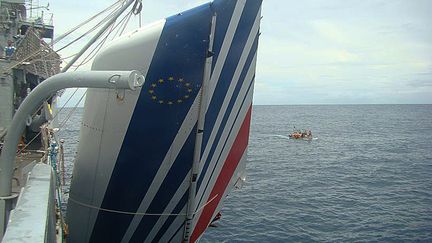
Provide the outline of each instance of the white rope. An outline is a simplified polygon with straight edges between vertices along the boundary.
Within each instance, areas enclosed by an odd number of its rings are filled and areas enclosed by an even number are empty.
[[[54,42],[54,44],[58,42],[67,36],[83,26],[89,23],[96,18],[102,14],[113,8],[121,2],[125,0],[119,0],[113,4],[95,15],[84,21],[78,25],[68,31],[55,39]]]
[[[79,105],[80,104],[82,100],[85,96],[87,92],[87,89],[82,95],[81,97],[70,112],[69,113],[63,121],[59,126],[59,132],[60,132],[66,123],[70,118],[76,110]]]
[[[93,47],[93,48],[81,62],[81,63],[76,65],[72,65],[74,68],[75,66],[75,71],[81,66],[86,64],[94,58],[101,49],[105,43],[109,36],[112,32],[117,26],[114,21],[109,30],[107,28],[104,32],[103,35],[107,34],[106,35],[106,36],[101,39],[98,44]]]
[[[85,207],[98,210],[112,213],[123,214],[131,215],[150,216],[186,216],[186,214],[182,213],[182,214],[162,213],[150,213],[132,212],[117,210],[103,208],[88,204],[81,202],[70,197],[69,196],[69,200],[75,203]],[[214,200],[218,195],[217,193],[215,196],[199,209],[193,214],[195,214],[202,210],[204,208]]]
[[[103,24],[112,18],[112,16],[114,16],[117,10],[121,8],[121,6],[119,6],[112,12],[103,19],[90,29],[80,36],[70,42],[64,46],[54,51],[59,52],[71,45],[77,41],[81,39],[90,33],[94,31]]]
[[[131,15],[132,15],[132,9],[129,13],[124,16],[123,17],[118,23],[114,22],[112,25],[110,30],[105,30],[104,35],[106,34],[99,42],[89,53],[83,60],[80,64],[76,65],[73,65],[75,71],[81,66],[86,64],[92,60],[102,48],[109,37],[117,27],[118,29],[116,33],[111,40],[113,40],[122,28],[119,26],[123,25],[123,29],[120,34],[121,34],[127,25]]]

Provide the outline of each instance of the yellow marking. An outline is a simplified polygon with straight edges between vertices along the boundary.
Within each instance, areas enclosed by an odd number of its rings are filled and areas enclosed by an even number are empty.
[[[53,113],[51,107],[51,105],[49,104],[47,104],[48,109],[50,114],[52,114]]]
[[[154,92],[154,90],[149,90],[148,92],[151,94],[155,93]]]
[[[156,83],[152,83],[151,86],[154,88],[157,86]]]
[[[180,82],[183,82],[184,80],[185,79],[181,78],[177,80]]]
[[[159,104],[163,104],[165,102],[163,100],[159,100],[158,102]]]
[[[185,86],[188,87],[190,86],[190,83],[185,83]]]
[[[179,100],[178,98],[177,103],[182,103],[184,101],[180,99]]]
[[[192,89],[190,88],[186,91],[191,92],[192,92]]]
[[[163,79],[159,79],[158,81],[159,83],[163,83],[165,81]]]
[[[189,95],[185,95],[184,97],[185,99],[189,98]]]
[[[152,98],[151,96],[152,100],[156,100],[157,98],[157,96],[152,96]]]
[[[174,103],[172,101],[168,101],[167,103],[168,105],[172,105]]]
[[[168,79],[169,81],[173,81],[175,79],[173,77],[169,77]]]

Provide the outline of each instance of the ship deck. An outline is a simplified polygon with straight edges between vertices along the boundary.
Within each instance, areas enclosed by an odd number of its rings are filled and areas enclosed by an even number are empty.
[[[16,157],[16,162],[15,164],[12,185],[12,193],[19,193],[22,187],[26,185],[28,174],[37,163],[46,161],[46,157],[44,151],[32,150],[34,151],[25,151]]]

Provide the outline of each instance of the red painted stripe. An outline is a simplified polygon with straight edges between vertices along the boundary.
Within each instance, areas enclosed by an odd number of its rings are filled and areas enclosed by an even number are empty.
[[[227,186],[237,167],[239,162],[243,155],[247,147],[248,143],[251,115],[251,106],[250,106],[245,118],[237,135],[233,145],[225,161],[221,171],[213,188],[208,199],[206,207],[204,208],[191,237],[190,242],[195,242],[202,233],[203,233],[210,223],[213,215],[227,187]],[[208,201],[214,199],[210,202]]]

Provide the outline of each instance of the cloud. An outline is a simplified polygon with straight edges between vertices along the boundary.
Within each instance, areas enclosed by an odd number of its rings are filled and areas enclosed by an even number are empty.
[[[375,0],[354,1],[319,0],[288,3],[282,0],[263,1],[263,17],[260,31],[262,32],[259,47],[255,91],[255,104],[293,104],[316,103],[359,103],[432,102],[431,87],[432,71],[432,20],[429,15],[432,10],[432,1],[422,0],[379,1]],[[56,33],[61,33],[110,4],[109,0],[97,0],[97,9],[88,7],[88,2],[81,0],[72,2],[54,1],[52,5],[55,10]],[[145,24],[207,2],[207,0],[181,1],[167,0],[165,1],[144,1],[142,16]],[[130,28],[137,28],[137,20]],[[70,19],[80,19],[75,22]]]
[[[341,28],[337,26],[337,24],[329,22],[330,21],[320,20],[313,20],[315,21],[311,21],[311,24],[322,37],[323,38],[334,43],[338,43],[345,44],[349,42],[350,42],[349,34],[344,32]]]
[[[419,88],[432,88],[432,72],[428,73],[428,72],[424,73],[420,73],[416,75],[417,77],[417,79],[412,80],[407,83],[410,87]],[[432,97],[432,93],[431,91],[431,95]]]
[[[409,83],[409,85],[413,87],[421,88],[426,87],[432,87],[432,80],[415,80]],[[430,94],[432,97],[432,92]]]

